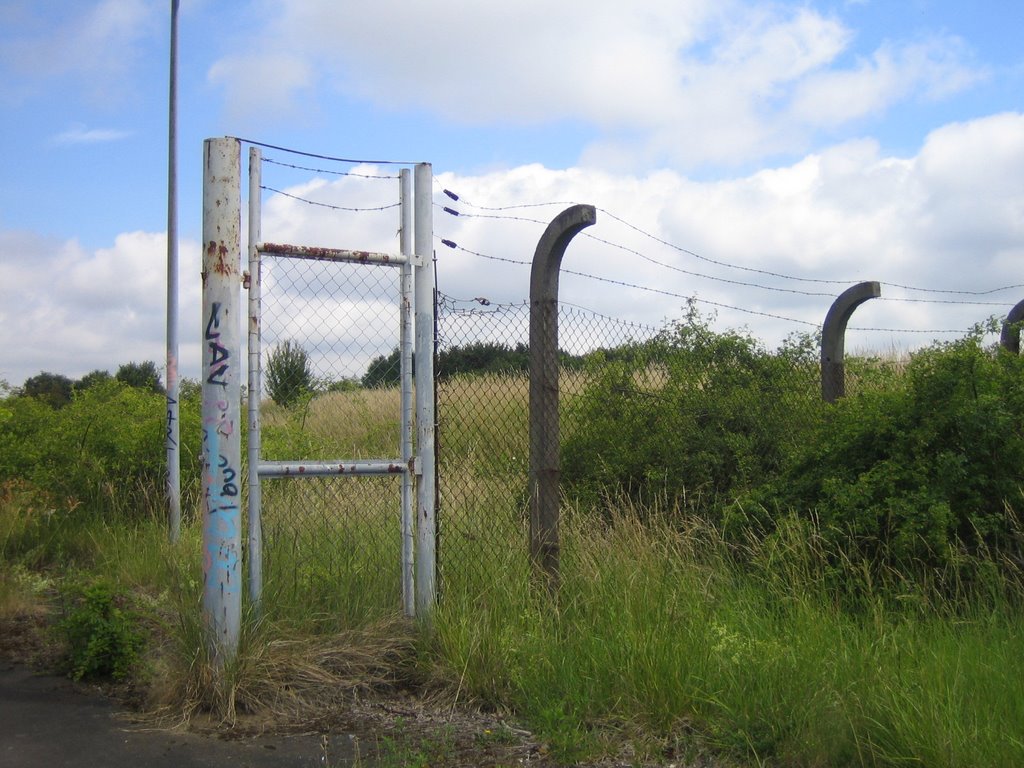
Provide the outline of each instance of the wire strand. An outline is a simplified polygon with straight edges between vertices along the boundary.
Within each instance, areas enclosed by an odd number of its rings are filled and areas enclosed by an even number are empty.
[[[675,251],[714,265],[791,281],[829,285],[849,285],[861,281],[803,277],[736,264],[711,258],[666,240],[632,223],[603,207],[595,206],[596,210],[637,233]],[[983,296],[1006,291],[1024,288],[1024,284],[1013,284],[977,291],[958,289],[927,288],[886,281],[879,281],[891,287],[914,292],[970,296]],[[447,189],[442,189],[444,193],[451,199],[473,208],[495,212],[539,207],[573,205],[571,201],[559,201],[501,206],[485,206],[476,204]],[[602,240],[589,233],[583,235],[641,255],[631,248]],[[688,274],[697,275],[643,256],[653,263]],[[490,218],[506,218],[545,224],[545,222],[519,217],[490,216]],[[475,214],[455,213],[468,218]],[[727,282],[727,278],[706,277]],[[760,286],[770,290],[785,290]],[[806,295],[824,295],[819,293],[809,293]],[[754,285],[736,282],[741,285]]]
[[[302,151],[282,146],[257,141],[241,137],[232,136],[231,138],[244,143],[264,148],[271,149],[301,156],[330,161],[352,164],[397,165],[406,166],[412,166],[422,164],[418,161],[376,160],[346,158]]]
[[[399,202],[377,207],[345,207],[311,200],[295,195],[267,186],[261,186],[260,189],[270,192],[311,205],[340,211],[353,212],[375,212],[387,210],[398,207],[402,204]]]
[[[287,163],[270,158],[264,158],[262,162],[292,169],[339,176],[381,180],[392,180],[400,178],[396,175],[378,175],[357,173],[353,172],[337,171],[328,169],[304,166]]]

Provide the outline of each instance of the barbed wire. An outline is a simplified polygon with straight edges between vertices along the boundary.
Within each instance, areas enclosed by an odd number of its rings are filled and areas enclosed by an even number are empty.
[[[848,285],[862,281],[804,277],[751,267],[711,258],[664,239],[632,223],[603,207],[595,206],[596,210],[635,232],[664,246],[683,254],[714,265],[786,280],[827,285]],[[460,212],[447,206],[440,206],[444,211],[456,216],[514,220],[543,224],[548,222],[522,217],[496,215],[500,211],[578,204],[570,201],[558,201],[500,206],[485,206],[476,204],[449,189],[442,189],[443,193],[451,199],[473,208],[494,212],[485,216]],[[914,286],[888,281],[879,281],[891,287],[914,292],[969,296],[984,296],[1004,291],[1024,288],[1024,284],[1012,284],[984,290],[945,289]],[[638,255],[660,266],[687,274],[730,283],[727,278],[702,275],[684,270],[658,261],[634,249],[595,236],[583,231],[584,236]],[[762,288],[767,290],[798,291],[732,281],[736,284]],[[808,292],[805,295],[818,296],[827,294]]]
[[[562,267],[561,273],[644,291],[740,312],[820,328],[822,324],[773,313],[736,306],[694,296],[596,275]],[[531,265],[531,261],[491,255],[465,248],[446,238],[438,238],[442,244],[452,249],[460,250],[472,255],[489,260],[527,266]],[[874,328],[850,326],[850,330],[872,331],[898,333],[935,333],[950,334],[963,333],[966,329],[912,329]],[[1005,306],[988,302],[970,302],[941,300],[904,299],[892,296],[888,301],[899,302]],[[811,296],[835,297],[831,294],[789,291],[793,293]]]
[[[345,177],[352,177],[379,180],[395,180],[400,177],[396,175],[380,175],[359,173],[348,171],[339,171],[323,168],[304,166],[282,162],[272,158],[265,157],[261,159],[265,163],[271,164],[296,170],[300,170],[314,173],[331,175]]]
[[[250,145],[279,151],[300,156],[342,163],[357,165],[361,164],[372,165],[388,165],[411,166],[419,165],[421,161],[405,161],[381,159],[369,159],[347,158],[299,150],[292,148],[276,145],[236,136],[231,136],[230,138]]]
[[[270,192],[314,206],[322,207],[334,210],[349,212],[377,212],[392,209],[400,206],[400,202],[374,207],[345,207],[312,200],[296,195],[268,186],[261,186],[260,189]]]

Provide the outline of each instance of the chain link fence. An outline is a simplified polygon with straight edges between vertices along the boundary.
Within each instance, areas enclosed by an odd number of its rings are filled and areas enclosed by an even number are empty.
[[[373,361],[386,359],[399,342],[399,273],[394,267],[309,260],[266,254],[262,260],[262,383],[264,403],[261,413],[262,459],[302,461],[391,458],[400,456],[400,396],[396,387],[363,388],[360,383]],[[307,613],[322,613],[326,621],[353,625],[401,607],[401,574],[400,481],[398,475],[379,477],[330,477],[266,478],[261,481],[266,605],[295,607]]]
[[[440,546],[439,557],[442,591],[474,594],[493,573],[496,561],[509,564],[509,578],[525,572],[528,556],[529,382],[528,373],[529,303],[503,304],[458,301],[440,294],[438,302],[437,388]],[[613,318],[563,303],[559,308],[561,372],[560,377],[560,418],[563,441],[570,440],[581,429],[581,401],[606,357],[615,355],[615,350],[641,346],[658,336],[658,329]]]

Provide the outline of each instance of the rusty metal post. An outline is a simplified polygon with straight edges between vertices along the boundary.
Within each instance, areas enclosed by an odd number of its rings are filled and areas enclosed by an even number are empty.
[[[413,286],[414,224],[413,209],[414,203],[412,173],[407,167],[400,170],[400,253],[409,260],[400,266],[400,392],[401,414],[400,441],[401,458],[408,469],[401,477],[401,525],[402,593],[403,611],[408,618],[415,616],[415,582],[414,575],[415,529],[413,477],[414,473],[413,434],[415,422],[413,406],[413,305],[414,297]]]
[[[414,281],[416,370],[414,375],[416,408],[417,436],[415,467],[417,478],[417,546],[415,567],[416,615],[421,620],[430,622],[436,601],[436,480],[434,379],[433,350],[435,333],[434,318],[434,296],[435,282],[432,260],[433,251],[432,202],[432,165],[422,162],[414,168],[414,236],[415,254]]]
[[[259,468],[261,453],[261,418],[260,409],[262,397],[261,329],[262,315],[262,272],[260,251],[262,206],[261,202],[262,154],[259,148],[250,146],[249,155],[248,239],[248,394],[247,410],[249,426],[247,447],[248,467],[248,553],[249,597],[256,610],[260,611],[263,583],[262,490]]]
[[[548,226],[538,243],[532,263],[530,286],[529,407],[530,434],[529,481],[530,510],[529,547],[531,563],[545,576],[548,588],[553,592],[558,589],[560,552],[559,529],[560,495],[558,328],[558,289],[560,264],[568,245],[576,234],[596,222],[596,209],[588,205],[575,205],[561,212]]]
[[[239,302],[240,282],[240,141],[231,137],[204,141],[202,247],[203,251],[202,382],[203,602],[203,613],[215,666],[221,668],[237,653],[240,631],[242,578],[241,537],[240,372],[241,367]]]
[[[880,284],[874,280],[857,284],[847,289],[835,300],[826,316],[822,330],[821,353],[821,368],[822,396],[825,401],[831,403],[845,395],[845,374],[844,359],[845,333],[848,322],[856,308],[866,301],[881,296]]]
[[[1000,343],[1003,348],[1014,354],[1020,354],[1020,324],[1024,319],[1024,301],[1021,301],[1012,308],[1002,326],[1000,339]]]

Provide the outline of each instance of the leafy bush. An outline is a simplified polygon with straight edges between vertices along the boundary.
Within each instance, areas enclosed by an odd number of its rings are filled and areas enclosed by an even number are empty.
[[[711,515],[722,504],[763,483],[780,471],[805,434],[816,409],[815,367],[810,361],[810,341],[797,339],[778,353],[770,353],[747,334],[712,332],[702,318],[692,311],[686,320],[672,325],[652,342],[634,346],[630,352],[593,359],[588,388],[567,414],[563,455],[563,475],[570,493],[590,503],[623,493],[644,501],[663,496]]]
[[[950,544],[963,544],[974,549],[1015,547],[1014,530],[1024,484],[1024,359],[999,349],[985,349],[980,331],[960,340],[933,346],[913,355],[903,376],[888,389],[868,391],[842,400],[827,410],[811,440],[780,476],[749,496],[745,509],[791,510],[815,515],[822,528],[854,539],[866,556],[899,563],[944,563],[950,556]]]
[[[100,369],[95,369],[85,375],[74,384],[75,391],[83,391],[98,384],[102,384],[108,382],[113,378],[108,371]]]
[[[123,681],[136,663],[143,643],[142,636],[135,627],[132,614],[121,607],[124,598],[109,583],[99,581],[87,586],[74,586],[68,591],[72,604],[66,616],[56,627],[67,644],[67,674],[75,680],[107,677]]]
[[[151,510],[162,503],[166,470],[166,398],[149,390],[132,388],[112,379],[76,393],[70,403],[57,411],[32,398],[11,397],[0,402],[0,482],[19,478],[61,499],[84,505],[87,509],[112,514],[137,515]],[[183,493],[195,495],[199,482],[199,402],[183,401],[179,412]]]
[[[43,372],[27,379],[22,388],[22,394],[39,400],[54,408],[60,408],[70,402],[74,383],[67,377],[60,374]]]
[[[314,379],[309,355],[302,346],[291,341],[285,341],[274,348],[269,354],[267,362],[267,393],[277,404],[289,408],[314,391]]]
[[[115,376],[116,380],[132,387],[149,390],[153,392],[163,394],[165,390],[161,383],[159,370],[153,361],[147,361],[142,363],[129,362],[120,366]]]

